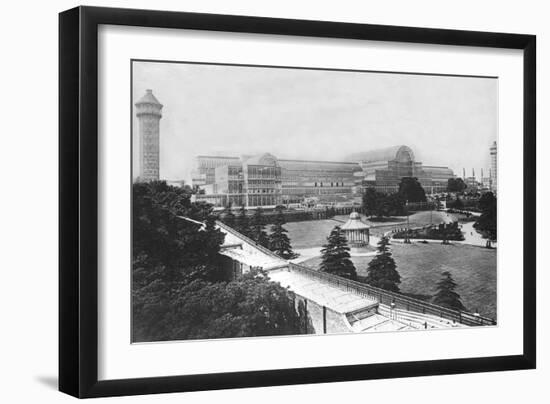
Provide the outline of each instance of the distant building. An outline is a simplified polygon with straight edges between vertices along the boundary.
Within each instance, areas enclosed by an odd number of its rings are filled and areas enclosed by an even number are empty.
[[[428,194],[446,191],[448,179],[454,177],[453,171],[447,167],[435,166],[423,166],[421,162],[416,162],[412,150],[405,145],[396,147],[353,155],[341,162],[279,159],[268,153],[256,156],[211,156],[205,155],[196,157],[196,166],[192,173],[193,187],[197,187],[203,192],[195,196],[196,200],[202,200],[218,206],[242,206],[251,207],[301,203],[312,199],[321,204],[350,203],[367,187],[373,187],[381,192],[390,193],[398,191],[400,181],[404,177],[417,177]]]
[[[206,192],[201,195],[195,195],[196,200],[202,200],[218,206],[226,206],[230,205],[251,207],[266,206],[273,207],[282,203],[281,168],[276,158],[268,152],[263,155],[239,158],[227,157],[197,156],[197,166],[193,174],[193,184]]]
[[[204,155],[196,157],[196,165],[192,173],[192,187],[196,190],[195,199],[205,201],[218,206],[236,205],[250,207],[302,203],[307,199],[313,200],[317,203],[340,204],[354,204],[367,187],[373,187],[380,192],[389,193],[397,193],[402,177],[416,177],[428,194],[446,191],[448,178],[455,178],[451,168],[438,166],[423,166],[421,162],[416,161],[412,150],[409,146],[400,145],[393,147],[354,154],[342,161],[323,161],[279,159],[268,153],[256,156],[220,156]],[[146,90],[146,94],[135,103],[139,132],[139,172],[138,181],[151,181],[159,179],[159,128],[163,105],[156,99],[151,90]],[[495,170],[496,174],[496,143],[495,146]]]
[[[259,206],[272,207],[280,204],[301,203],[304,199],[314,197],[321,201],[330,201],[337,197],[351,198],[356,178],[353,174],[361,170],[357,164],[348,162],[339,162],[278,159],[269,153],[256,156],[230,157],[226,156],[197,156],[196,161],[196,167],[192,174],[193,184],[206,192],[202,195],[195,195],[196,200],[203,200],[222,207],[227,205],[253,207]]]
[[[240,166],[242,161],[237,157],[211,156],[197,156],[195,163],[195,168],[192,173],[192,181],[193,185],[201,186],[215,183],[215,168],[222,166],[229,166],[233,165]]]
[[[421,162],[416,161],[414,153],[410,147],[403,145],[353,154],[347,157],[346,160],[356,162],[360,165],[362,171],[359,175],[360,180],[359,184],[363,188],[373,187],[378,191],[386,193],[398,192],[400,182],[403,177],[416,177],[419,181],[427,193],[434,193],[446,191],[448,179],[455,177],[453,171],[447,167],[435,166],[423,166]]]
[[[490,174],[491,182],[491,189],[496,195],[497,191],[497,165],[498,167],[497,158],[497,144],[495,140],[490,148],[491,166]]]
[[[159,180],[159,122],[162,116],[162,110],[163,106],[152,93],[152,90],[146,90],[146,94],[136,102],[136,115],[138,119],[139,135],[139,151],[140,164],[138,181],[148,181]]]
[[[284,203],[297,203],[306,198],[316,197],[319,201],[334,202],[351,197],[356,179],[355,174],[361,171],[360,167],[356,163],[348,162],[319,161],[299,160],[288,160],[280,159],[279,162],[282,172],[282,196]]]
[[[453,170],[447,167],[437,166],[422,166],[421,170],[424,175],[420,178],[419,178],[422,185],[425,189],[427,193],[434,193],[445,192],[447,191],[448,181],[451,178],[455,178]]]

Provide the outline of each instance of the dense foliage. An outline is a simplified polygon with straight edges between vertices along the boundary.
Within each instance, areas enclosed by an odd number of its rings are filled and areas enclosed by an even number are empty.
[[[163,182],[133,184],[133,254],[132,279],[133,341],[152,341],[197,338],[218,338],[263,335],[300,334],[300,322],[294,306],[293,295],[278,284],[272,282],[261,272],[250,273],[236,280],[229,281],[229,275],[224,269],[220,248],[225,236],[215,225],[210,205],[191,203],[188,190],[168,186]],[[195,222],[183,219],[177,216],[184,216],[200,222]]]
[[[420,183],[416,177],[403,177],[399,185],[399,189],[398,193],[403,199],[409,202],[426,202],[426,195],[424,190]]]
[[[164,268],[164,275],[173,278],[180,276],[193,279],[198,278],[210,281],[215,281],[222,278],[219,262],[219,248],[225,236],[214,226],[211,207],[205,204],[194,204],[190,202],[190,194],[185,189],[169,186],[164,182],[136,183],[133,188],[133,224],[132,228],[133,234],[132,246],[134,265],[134,280],[139,282],[142,268],[147,274],[154,268]],[[178,216],[185,216],[200,221],[206,221],[207,225],[204,230],[198,231],[202,225],[178,218]]]
[[[453,209],[461,210],[465,207],[463,202],[459,196],[457,195],[455,200],[453,201],[448,201],[447,203],[447,207]]]
[[[460,193],[464,191],[467,187],[467,185],[463,180],[462,178],[449,178],[448,180],[447,187],[447,191],[450,192],[456,192]]]
[[[405,201],[399,193],[387,194],[379,192],[374,189],[375,188],[368,187],[363,195],[363,210],[367,216],[379,218],[401,215],[405,214]]]
[[[331,232],[327,239],[327,244],[324,245],[321,251],[322,259],[319,270],[346,278],[355,280],[357,276],[356,270],[350,258],[350,249],[347,243],[347,240],[339,226],[336,226]]]
[[[365,282],[373,286],[394,292],[399,292],[399,285],[401,282],[401,278],[396,265],[389,248],[389,239],[385,236],[380,239],[378,246],[378,254],[369,262],[367,270],[367,275],[364,279]]]
[[[433,303],[448,308],[457,310],[466,311],[466,309],[462,303],[460,299],[460,295],[455,292],[457,285],[454,281],[449,271],[444,271],[442,274],[442,278],[438,281],[437,286],[437,291],[433,298]]]
[[[482,195],[478,204],[481,214],[476,222],[474,226],[482,235],[487,241],[486,247],[491,248],[491,242],[497,241],[497,200],[492,192],[487,192]]]
[[[457,221],[451,223],[442,223],[436,226],[431,226],[419,229],[411,229],[409,230],[405,229],[397,231],[393,234],[393,238],[402,239],[407,236],[411,239],[419,239],[444,240],[463,241],[464,237]]]

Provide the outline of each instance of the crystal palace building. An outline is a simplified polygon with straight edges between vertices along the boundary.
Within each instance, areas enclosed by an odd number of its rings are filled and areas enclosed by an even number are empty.
[[[353,154],[339,162],[329,161],[294,160],[280,159],[269,153],[253,156],[197,156],[192,182],[201,191],[195,198],[212,203],[216,206],[228,206],[226,205],[253,207],[272,207],[280,204],[301,203],[309,199],[324,203],[331,203],[353,199],[369,187],[385,193],[397,192],[402,177],[417,177],[427,193],[446,191],[448,178],[455,178],[452,170],[446,167],[426,166],[416,160],[411,147],[401,145],[383,149]]]
[[[253,156],[197,156],[195,169],[192,175],[192,185],[200,191],[194,195],[195,199],[209,202],[219,207],[228,205],[252,207],[262,206],[271,207],[281,204],[310,203],[334,203],[351,201],[369,187],[385,193],[397,192],[402,177],[417,177],[428,194],[446,190],[448,179],[454,177],[453,171],[446,167],[426,166],[416,160],[412,148],[401,145],[388,148],[352,154],[342,161],[321,161],[280,159],[269,153]],[[140,171],[136,181],[153,181],[159,179],[159,127],[163,106],[153,94],[152,90],[148,90],[135,104],[139,130],[139,147]],[[493,159],[493,172],[496,178],[496,144],[491,151]]]

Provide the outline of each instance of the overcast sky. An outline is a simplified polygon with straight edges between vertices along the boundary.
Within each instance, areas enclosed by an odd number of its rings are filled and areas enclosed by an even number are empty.
[[[201,154],[217,154],[236,155],[269,152],[280,158],[327,160],[337,161],[351,153],[400,144],[408,145],[413,149],[417,160],[427,165],[447,165],[461,176],[463,166],[469,176],[473,167],[478,177],[480,167],[488,175],[490,145],[497,139],[497,114],[498,80],[493,78],[479,78],[295,69],[142,62],[133,62],[133,100],[134,104],[149,88],[164,106],[160,127],[160,178],[189,180],[194,156]],[[134,110],[134,176],[138,175],[138,129]]]

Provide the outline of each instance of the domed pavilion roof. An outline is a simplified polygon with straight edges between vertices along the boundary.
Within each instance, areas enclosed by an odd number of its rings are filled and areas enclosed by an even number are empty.
[[[350,217],[348,221],[342,226],[341,225],[341,229],[345,231],[348,230],[360,230],[369,229],[370,227],[366,224],[362,222],[360,214],[354,211],[350,215]]]

